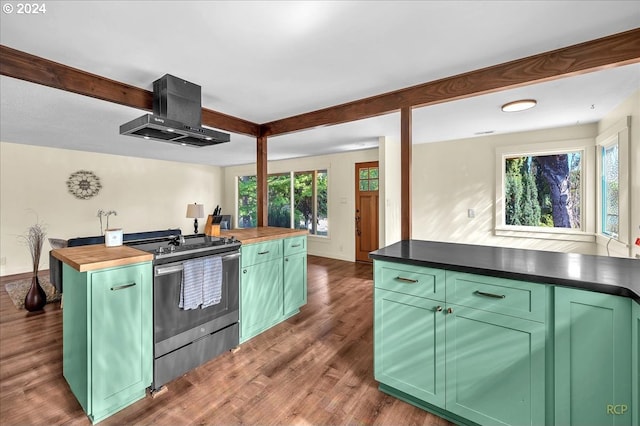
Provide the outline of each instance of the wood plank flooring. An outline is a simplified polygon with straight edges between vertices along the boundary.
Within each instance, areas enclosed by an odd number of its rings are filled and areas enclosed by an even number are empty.
[[[298,315],[243,344],[234,352],[228,352],[168,384],[167,391],[137,402],[100,423],[104,425],[328,425],[451,425],[444,420],[380,392],[373,377],[372,315],[372,265],[308,256],[308,303]],[[32,314],[16,309],[2,286],[0,290],[0,425],[91,425],[62,376],[62,314],[59,303],[47,304],[44,313]],[[0,277],[1,285],[9,281],[15,277]]]

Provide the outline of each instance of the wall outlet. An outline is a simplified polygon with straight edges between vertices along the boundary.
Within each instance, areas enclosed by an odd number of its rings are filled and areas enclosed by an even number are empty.
[[[6,257],[4,256],[2,257],[0,257],[0,266],[5,266],[6,264]]]
[[[473,209],[468,209],[468,218],[475,218],[475,210]]]

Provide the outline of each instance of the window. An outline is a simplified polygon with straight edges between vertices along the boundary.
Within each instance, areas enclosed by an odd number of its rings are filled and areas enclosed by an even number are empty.
[[[496,151],[496,166],[495,235],[504,236],[587,242],[595,242],[595,201],[596,186],[590,183],[595,181],[595,153],[593,139],[584,138],[572,140],[537,143],[519,146],[497,146]]]
[[[359,191],[378,191],[379,187],[379,172],[378,167],[373,167],[369,168],[360,168],[358,172],[359,176]]]
[[[293,172],[269,175],[267,179],[268,189],[268,225],[273,226],[300,229],[307,229],[311,235],[328,236],[327,195],[327,170],[313,170],[315,171]],[[238,228],[257,227],[257,193],[256,176],[238,176]]]
[[[238,177],[238,222],[237,226],[240,228],[249,228],[256,227],[257,223],[257,186],[256,175],[251,176],[242,176]]]
[[[582,153],[578,151],[548,155],[535,155],[512,157],[506,157],[504,161],[504,189],[505,211],[505,225],[512,226],[547,227],[581,229],[581,210],[582,186],[581,182],[582,160]]]
[[[601,195],[601,206],[602,218],[601,223],[602,227],[601,232],[611,237],[617,237],[619,232],[619,165],[618,142],[616,137],[614,144],[601,147],[602,163],[601,178],[602,180]]]
[[[268,226],[291,228],[291,173],[285,174],[276,174],[267,176],[268,198]]]
[[[327,199],[327,170],[316,170],[318,171],[298,172],[294,173],[294,227],[297,229],[307,229],[311,235],[315,235],[328,236]]]

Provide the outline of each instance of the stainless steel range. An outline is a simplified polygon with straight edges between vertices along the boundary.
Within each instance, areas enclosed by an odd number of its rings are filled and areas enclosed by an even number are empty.
[[[152,391],[160,389],[163,385],[239,344],[239,264],[241,243],[232,237],[228,238],[209,237],[203,234],[185,236],[179,235],[156,239],[130,242],[126,245],[154,254],[153,308],[154,330],[154,367]],[[185,261],[204,257],[221,257],[222,270],[221,301],[209,307],[185,310],[179,307],[184,265]]]

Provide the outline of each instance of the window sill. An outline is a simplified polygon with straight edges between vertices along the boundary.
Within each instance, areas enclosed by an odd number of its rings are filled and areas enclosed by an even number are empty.
[[[542,230],[526,228],[527,227],[517,228],[498,227],[494,229],[495,236],[501,236],[521,238],[526,238],[563,241],[582,242],[594,243],[597,237],[593,234],[580,231],[576,231],[560,230],[556,228],[551,228],[548,230]]]

